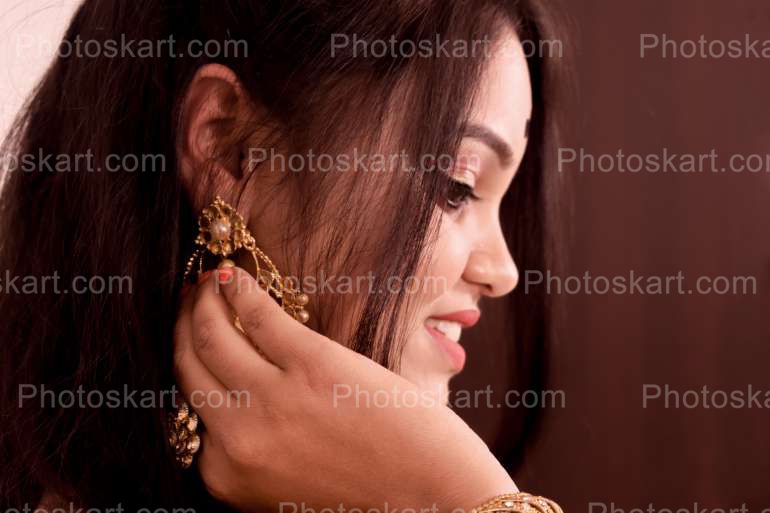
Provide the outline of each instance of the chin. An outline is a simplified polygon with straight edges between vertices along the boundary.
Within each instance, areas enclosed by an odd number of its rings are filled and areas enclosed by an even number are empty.
[[[418,387],[423,395],[443,404],[447,404],[449,397],[449,381],[460,372],[456,365],[452,365],[452,361],[433,335],[424,329],[419,329],[407,339],[402,355],[400,372],[401,376],[408,380]],[[459,347],[459,343],[453,341],[453,344]]]

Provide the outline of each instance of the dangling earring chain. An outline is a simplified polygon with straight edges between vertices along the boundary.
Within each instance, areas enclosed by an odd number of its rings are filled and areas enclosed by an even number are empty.
[[[208,252],[222,259],[218,267],[232,267],[236,264],[227,257],[242,249],[247,251],[252,255],[256,268],[255,278],[260,287],[269,292],[290,316],[305,324],[310,318],[304,307],[308,304],[308,296],[295,287],[292,279],[281,275],[271,260],[256,244],[255,239],[247,228],[241,215],[231,206],[217,196],[212,204],[203,210],[198,220],[199,230],[195,243],[199,246],[187,262],[184,276],[185,280],[189,279],[197,262],[197,271],[199,275],[204,271],[204,256]]]

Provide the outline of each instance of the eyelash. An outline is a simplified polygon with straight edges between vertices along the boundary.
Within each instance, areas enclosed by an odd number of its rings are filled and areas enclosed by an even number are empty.
[[[476,201],[480,199],[475,193],[473,188],[467,183],[454,179],[450,179],[446,192],[445,199],[445,209],[449,211],[457,211],[471,201]]]

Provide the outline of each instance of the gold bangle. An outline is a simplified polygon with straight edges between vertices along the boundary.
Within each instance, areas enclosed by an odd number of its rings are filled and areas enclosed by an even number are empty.
[[[470,511],[470,513],[563,513],[563,511],[557,503],[544,497],[536,496],[527,493],[519,492],[500,495],[495,497]]]

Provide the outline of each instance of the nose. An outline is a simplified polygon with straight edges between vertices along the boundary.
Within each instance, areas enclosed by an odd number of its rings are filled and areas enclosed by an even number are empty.
[[[512,292],[518,283],[519,275],[518,270],[512,256],[509,251],[501,230],[498,228],[493,235],[481,242],[477,248],[473,250],[469,256],[463,276],[465,280],[482,288],[482,294],[491,297],[500,297]]]

